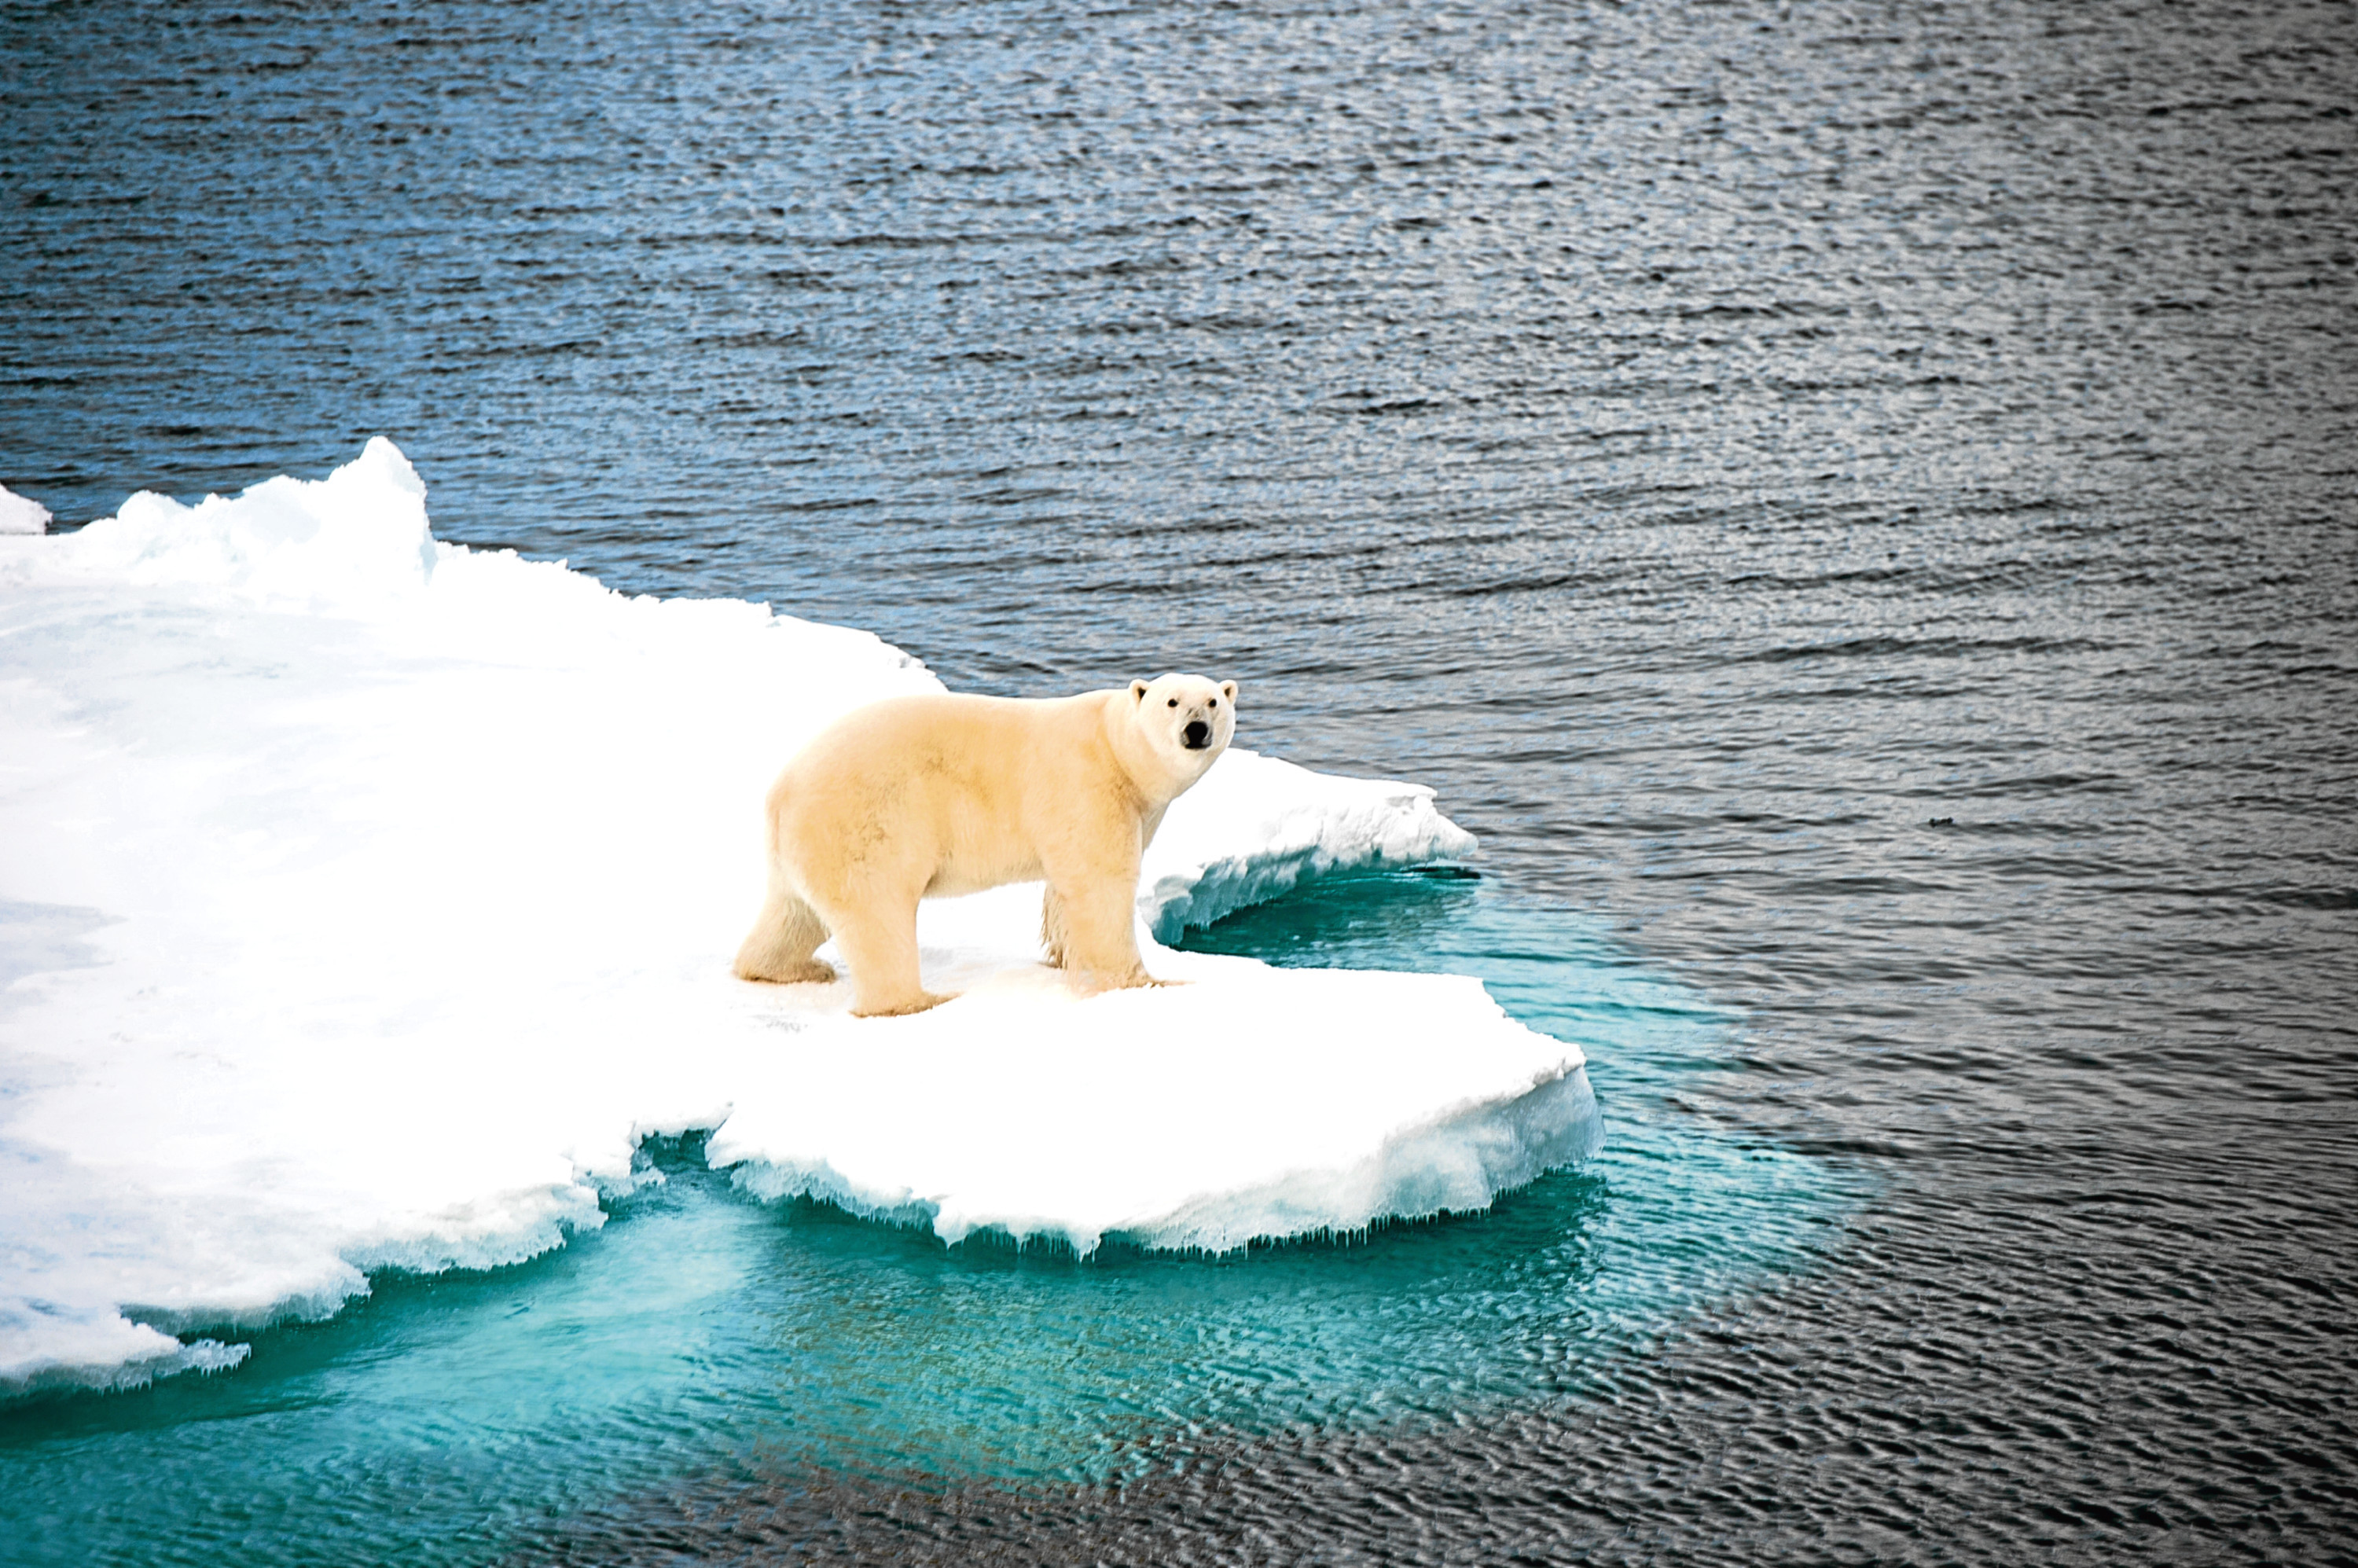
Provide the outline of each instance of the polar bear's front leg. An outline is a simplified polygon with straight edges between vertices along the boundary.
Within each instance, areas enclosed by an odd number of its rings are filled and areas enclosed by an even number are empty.
[[[1112,875],[1053,879],[1044,906],[1044,938],[1048,942],[1050,964],[1072,971],[1076,986],[1086,993],[1161,983],[1147,973],[1138,952],[1134,932],[1135,873],[1127,878]]]

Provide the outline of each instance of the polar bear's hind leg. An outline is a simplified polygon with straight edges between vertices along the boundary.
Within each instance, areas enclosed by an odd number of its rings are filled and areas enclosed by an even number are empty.
[[[1067,966],[1068,930],[1063,903],[1055,885],[1050,883],[1044,893],[1041,935],[1046,966],[1061,969]]]
[[[952,999],[925,991],[921,984],[914,898],[897,907],[842,909],[833,925],[838,945],[850,974],[854,989],[853,1017],[903,1015],[925,1011]]]
[[[773,885],[755,923],[735,959],[733,971],[741,979],[782,984],[831,982],[837,978],[834,969],[812,956],[829,933],[827,926],[813,908],[788,886]]]

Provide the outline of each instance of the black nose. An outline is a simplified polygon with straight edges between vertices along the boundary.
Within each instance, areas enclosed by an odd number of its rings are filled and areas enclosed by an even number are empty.
[[[1210,734],[1210,725],[1200,719],[1194,719],[1185,725],[1183,731],[1183,741],[1186,749],[1202,749],[1207,744]]]

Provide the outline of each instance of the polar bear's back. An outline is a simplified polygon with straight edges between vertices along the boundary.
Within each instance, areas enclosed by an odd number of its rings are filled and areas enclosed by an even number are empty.
[[[851,776],[884,781],[945,773],[982,788],[1034,756],[1044,745],[1085,743],[1096,736],[1107,693],[1088,693],[1078,697],[1055,699],[1023,699],[956,694],[922,695],[889,698],[852,711],[822,731],[788,766],[778,785],[825,786]]]
[[[1107,693],[1042,701],[948,694],[895,697],[858,709],[821,732],[782,773],[769,798],[775,848],[786,848],[810,881],[912,876],[930,893],[946,893],[1038,877],[1038,814],[1069,793],[1075,768],[1105,767],[1109,761],[1083,761],[1105,750],[1102,729]]]

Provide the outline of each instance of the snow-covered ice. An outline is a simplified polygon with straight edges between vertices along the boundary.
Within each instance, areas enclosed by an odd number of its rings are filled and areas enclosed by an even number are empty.
[[[32,500],[14,493],[4,485],[0,485],[0,534],[39,535],[45,533],[52,515],[46,507]]]
[[[1469,1207],[1592,1148],[1596,1128],[1579,1050],[1517,1025],[1470,979],[1294,970],[1148,946],[1150,968],[1190,984],[1076,1000],[1038,961],[1036,887],[926,904],[920,925],[929,987],[965,994],[912,1019],[850,1020],[847,987],[753,987],[727,970],[761,894],[760,799],[804,739],[860,703],[941,687],[920,664],[867,633],[801,622],[742,601],[627,599],[559,566],[434,542],[417,475],[383,438],[324,481],[276,481],[191,508],[146,493],[76,534],[0,540],[0,1385],[117,1382],[235,1364],[243,1347],[179,1335],[336,1312],[378,1268],[482,1267],[525,1259],[602,1219],[599,1195],[626,1189],[644,1135],[717,1127],[708,1155],[759,1195],[808,1193],[957,1238],[982,1227],[1071,1242],[1209,1248]],[[1169,814],[1141,881],[1141,928],[1165,939],[1313,874],[1466,853],[1473,845],[1418,786],[1335,778],[1236,749]]]

